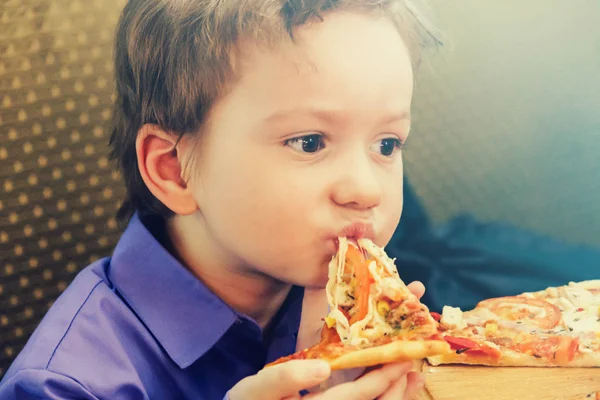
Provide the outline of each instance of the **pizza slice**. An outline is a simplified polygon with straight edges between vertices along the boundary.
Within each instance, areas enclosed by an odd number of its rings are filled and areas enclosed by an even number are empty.
[[[450,346],[441,337],[438,332],[438,324],[430,314],[428,309],[409,289],[400,278],[393,262],[382,249],[364,237],[354,242],[340,237],[338,251],[329,264],[329,278],[326,290],[329,307],[329,312],[325,317],[320,343],[312,347],[280,359],[268,365],[269,366],[293,359],[323,359],[329,362],[333,370],[373,366],[397,361],[422,359],[426,357],[450,351]]]
[[[497,366],[585,367],[600,367],[600,280],[595,280],[569,284],[565,286],[548,288],[544,290],[515,296],[490,299],[480,302],[475,309],[464,312],[457,308],[445,306],[440,319],[440,330],[444,339],[452,346],[453,352],[427,358],[431,365],[450,364],[471,364]]]

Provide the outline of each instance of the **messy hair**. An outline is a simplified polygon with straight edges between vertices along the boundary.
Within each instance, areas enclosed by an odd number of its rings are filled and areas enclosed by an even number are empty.
[[[234,77],[231,55],[239,40],[247,38],[269,44],[275,44],[283,40],[294,40],[294,29],[309,22],[319,22],[327,12],[338,10],[370,12],[389,18],[396,26],[408,48],[414,66],[419,62],[423,48],[439,44],[438,36],[413,0],[129,0],[122,13],[116,30],[115,53],[116,96],[113,125],[110,141],[112,157],[117,160],[126,185],[126,196],[116,216],[121,220],[129,219],[134,212],[155,214],[167,218],[172,215],[172,211],[154,197],[142,180],[136,158],[136,136],[144,124],[155,124],[165,131],[180,137],[186,134],[200,134],[210,109]]]

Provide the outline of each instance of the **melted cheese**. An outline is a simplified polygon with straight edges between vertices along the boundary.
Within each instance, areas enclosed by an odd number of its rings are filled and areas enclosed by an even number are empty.
[[[600,280],[568,284],[570,285],[557,288],[549,288],[540,292],[526,293],[519,296],[526,298],[541,298],[555,305],[560,309],[562,317],[561,323],[552,329],[541,329],[531,324],[503,319],[486,309],[478,308],[463,313],[460,309],[446,306],[443,311],[440,324],[452,330],[460,330],[470,326],[474,327],[479,335],[483,336],[487,333],[493,334],[493,329],[487,330],[480,327],[491,321],[502,329],[502,336],[511,337],[516,343],[532,334],[540,334],[542,338],[546,334],[575,337],[579,339],[579,351],[583,353],[592,353],[600,351],[600,292],[592,293],[589,289],[600,289]],[[524,304],[519,307],[527,309],[539,317],[545,316],[538,307],[529,307]],[[485,342],[492,347],[496,347],[493,343]]]
[[[464,313],[464,317],[468,325],[479,325],[483,326],[487,322],[496,321],[500,320],[499,319],[498,315],[492,312],[486,308],[475,308],[474,310],[468,311]]]
[[[588,281],[576,282],[578,283],[572,282],[570,282],[568,286],[571,287],[579,287],[585,289],[596,289],[600,288],[600,280],[586,280]]]
[[[458,330],[466,328],[467,324],[464,318],[464,315],[460,308],[453,307],[449,306],[444,306],[442,311],[442,315],[440,320],[440,324],[449,329],[454,329]]]
[[[600,280],[569,284],[569,285],[557,288],[549,288],[526,297],[541,298],[557,306],[561,312],[562,322],[554,328],[549,330],[537,329],[531,329],[531,325],[519,324],[509,321],[502,321],[501,325],[511,331],[519,331],[531,333],[547,334],[576,337],[580,339],[579,351],[583,353],[591,353],[600,349],[600,340],[596,333],[600,331],[600,295],[591,293],[587,288],[600,288]]]
[[[566,328],[575,333],[596,332],[600,331],[600,316],[597,314],[600,307],[600,296],[594,295],[583,287],[572,285],[560,288],[561,296],[560,300],[554,302],[562,311],[563,320]],[[551,303],[553,299],[548,299]]]
[[[386,296],[393,300],[400,300],[403,294],[404,285],[398,275],[392,260],[388,258],[384,251],[365,239],[359,239],[359,245],[369,253],[375,260],[369,263],[368,268],[375,282],[371,287],[370,297],[368,303],[368,311],[364,319],[354,322],[351,327],[348,320],[338,307],[351,305],[353,301],[347,294],[353,289],[343,279],[348,242],[346,238],[339,238],[339,251],[332,259],[329,265],[329,280],[326,288],[329,310],[327,317],[329,321],[334,320],[334,326],[343,343],[353,345],[357,345],[392,332],[392,329],[382,316],[376,310],[377,302],[382,296]]]
[[[387,297],[393,301],[400,301],[404,296],[405,289],[400,279],[395,279],[395,276],[386,276],[379,273],[378,264],[373,260],[369,265],[369,270],[375,281],[376,292],[372,294],[374,298],[380,298],[383,296]]]

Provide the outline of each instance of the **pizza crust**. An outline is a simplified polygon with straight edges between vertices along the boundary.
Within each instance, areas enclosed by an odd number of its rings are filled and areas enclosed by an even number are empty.
[[[347,353],[335,358],[328,360],[332,370],[346,369],[379,365],[394,362],[416,360],[424,359],[431,356],[451,352],[450,347],[446,342],[438,340],[420,340],[416,341],[398,340],[382,345],[356,350],[352,350]]]
[[[546,358],[537,358],[531,355],[521,353],[503,348],[501,357],[497,360],[493,360],[482,357],[473,357],[466,353],[458,354],[454,351],[447,353],[428,357],[427,360],[431,365],[436,366],[444,364],[454,364],[477,365],[507,367],[600,367],[600,354],[594,353],[579,354],[571,361],[565,364],[557,364]]]

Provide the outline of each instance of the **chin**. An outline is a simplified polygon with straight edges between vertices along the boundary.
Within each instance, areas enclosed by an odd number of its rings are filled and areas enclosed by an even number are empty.
[[[303,260],[303,262],[296,264],[293,269],[288,269],[285,273],[286,277],[281,276],[281,280],[295,285],[315,289],[324,289],[328,282],[329,264],[331,259],[327,258],[326,260],[322,259],[316,262],[311,262],[307,260]]]
[[[305,273],[304,275],[294,277],[294,278],[287,280],[288,282],[298,286],[314,289],[323,289],[326,287],[328,280],[327,274],[324,275],[320,274],[315,274],[309,275]]]
[[[309,280],[304,286],[316,289],[324,289],[326,286],[328,282],[328,276],[329,275],[325,274],[323,275],[317,276],[313,279]]]
[[[309,282],[309,283],[301,285],[302,287],[314,290],[324,290],[326,287],[326,283],[328,282]]]

